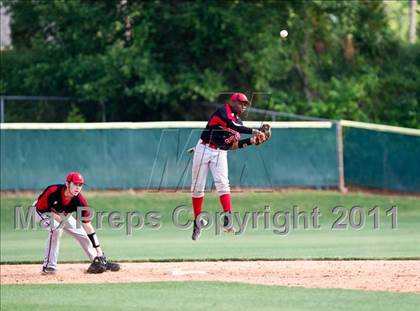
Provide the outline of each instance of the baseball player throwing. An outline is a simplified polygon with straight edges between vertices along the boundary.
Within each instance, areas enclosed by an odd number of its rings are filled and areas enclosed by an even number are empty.
[[[223,208],[224,213],[224,232],[234,232],[231,214],[232,207],[228,174],[227,150],[231,150],[240,149],[250,145],[258,145],[266,141],[270,138],[271,134],[269,125],[265,124],[258,130],[243,126],[240,116],[244,113],[249,105],[249,101],[244,93],[234,93],[231,97],[229,102],[216,110],[211,116],[195,148],[192,167],[192,182],[191,189],[194,214],[194,225],[192,239],[196,240],[200,237],[201,231],[201,224],[198,217],[201,214],[204,197],[204,192],[208,171],[211,171],[216,189],[219,195],[220,203]],[[249,134],[254,136],[249,138],[240,140],[240,134]]]
[[[87,202],[81,193],[82,188],[84,184],[84,178],[80,173],[72,172],[67,175],[65,184],[51,185],[47,187],[33,204],[36,219],[45,229],[49,230],[49,234],[46,245],[45,252],[44,261],[42,269],[42,274],[55,274],[58,260],[60,239],[64,230],[77,240],[89,258],[91,263],[87,271],[89,273],[101,273],[107,270],[114,271],[118,271],[120,266],[107,260],[102,251],[97,236],[93,227],[89,220],[84,218],[90,217]],[[83,207],[82,214],[82,226],[78,226],[75,218],[70,214],[78,209],[78,207]]]

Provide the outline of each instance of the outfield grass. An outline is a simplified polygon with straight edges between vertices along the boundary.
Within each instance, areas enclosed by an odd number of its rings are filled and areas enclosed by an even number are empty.
[[[198,242],[191,241],[191,229],[183,230],[176,228],[171,221],[171,213],[176,206],[183,204],[191,205],[189,195],[185,193],[151,193],[132,195],[126,194],[107,194],[101,195],[85,193],[90,205],[97,211],[115,211],[126,212],[137,211],[144,214],[149,211],[156,211],[162,214],[161,226],[159,230],[145,229],[137,230],[130,236],[125,235],[125,228],[113,230],[106,226],[97,232],[102,246],[109,257],[119,260],[222,259],[246,259],[265,258],[269,259],[294,258],[395,258],[420,257],[420,200],[414,197],[394,196],[383,196],[363,194],[348,194],[344,195],[334,192],[307,191],[284,193],[249,193],[233,194],[233,209],[242,213],[246,211],[264,211],[264,205],[270,205],[272,214],[276,211],[291,211],[294,205],[298,206],[300,211],[304,210],[310,212],[315,206],[319,207],[322,215],[320,219],[321,229],[310,228],[304,231],[302,219],[298,229],[291,229],[287,235],[273,234],[273,227],[268,230],[264,229],[262,218],[258,224],[258,229],[252,229],[250,225],[242,236],[223,235],[214,235],[214,228],[205,231]],[[22,262],[41,261],[47,232],[42,229],[32,230],[14,230],[14,206],[29,206],[35,198],[31,196],[7,197],[2,195],[1,202],[1,262]],[[367,210],[379,205],[381,215],[379,229],[373,230],[372,217],[367,217],[364,229],[331,230],[332,224],[338,216],[331,213],[332,208],[340,204],[348,209],[355,205],[363,206]],[[76,261],[85,260],[84,254],[76,242],[64,234],[61,246],[60,261]],[[206,197],[204,209],[213,213],[220,210],[217,195],[211,194]],[[391,218],[384,213],[394,205],[398,207],[398,229],[391,229]],[[192,215],[185,215],[183,221]]]
[[[420,295],[410,294],[379,292],[370,292],[354,290],[290,288],[285,287],[213,282],[160,282],[156,283],[102,284],[71,284],[49,285],[1,285],[1,310],[39,310],[139,310],[215,310],[219,311],[228,310],[320,310],[417,310],[420,303]]]

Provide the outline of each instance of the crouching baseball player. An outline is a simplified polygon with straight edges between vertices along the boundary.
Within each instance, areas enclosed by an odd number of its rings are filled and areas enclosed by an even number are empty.
[[[194,225],[192,239],[197,240],[201,233],[201,224],[198,217],[201,212],[204,198],[204,193],[208,171],[211,171],[216,189],[219,195],[220,203],[224,211],[224,232],[234,232],[231,214],[232,207],[228,174],[227,150],[231,150],[240,149],[250,145],[258,145],[267,141],[271,136],[271,130],[269,124],[263,124],[261,128],[257,130],[243,126],[240,116],[244,113],[249,105],[249,101],[244,93],[234,93],[231,97],[229,103],[218,108],[211,116],[194,150],[194,154],[192,168],[192,182],[191,189],[194,214]],[[240,140],[240,134],[249,134],[254,136],[249,138]]]
[[[67,175],[65,184],[50,185],[45,189],[34,203],[35,215],[36,220],[43,227],[49,231],[49,235],[47,241],[45,251],[44,261],[42,269],[42,274],[55,274],[56,270],[59,251],[59,247],[61,235],[65,231],[77,240],[88,257],[91,263],[87,271],[89,273],[101,273],[108,270],[113,271],[118,271],[120,266],[107,260],[103,253],[93,226],[88,219],[82,221],[82,226],[78,226],[76,219],[71,214],[79,207],[83,207],[81,215],[84,219],[90,216],[87,202],[81,193],[82,188],[84,184],[84,178],[80,173],[72,172]]]

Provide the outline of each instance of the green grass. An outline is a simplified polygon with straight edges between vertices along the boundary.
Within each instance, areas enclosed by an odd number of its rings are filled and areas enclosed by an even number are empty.
[[[369,195],[365,194],[348,194],[344,195],[334,192],[307,191],[284,193],[241,193],[233,194],[233,209],[242,213],[246,211],[263,211],[265,205],[270,205],[272,214],[276,211],[290,211],[295,204],[302,210],[310,212],[316,205],[321,211],[321,229],[310,228],[304,231],[302,221],[299,229],[291,229],[287,235],[280,235],[273,233],[273,227],[266,231],[261,220],[258,229],[249,228],[242,236],[223,235],[215,235],[214,229],[206,230],[198,242],[191,241],[191,229],[183,230],[176,228],[171,221],[172,210],[177,206],[183,204],[190,205],[190,196],[185,193],[150,193],[137,195],[121,194],[93,195],[85,192],[89,203],[97,211],[111,211],[115,210],[123,212],[136,211],[144,214],[150,211],[156,211],[162,214],[161,229],[155,230],[145,228],[134,231],[130,237],[125,234],[125,228],[118,230],[112,230],[107,226],[97,231],[102,246],[109,257],[118,260],[225,259],[247,259],[264,258],[268,259],[291,258],[397,258],[420,257],[420,200],[414,197]],[[8,197],[3,195],[1,199],[1,262],[41,262],[47,233],[44,229],[30,230],[14,230],[14,206],[29,206],[35,198],[30,196]],[[381,220],[379,229],[373,230],[372,217],[367,217],[364,229],[331,230],[332,223],[339,216],[331,214],[331,209],[340,204],[348,209],[355,205],[360,205],[368,210],[376,206],[380,206]],[[63,235],[59,261],[84,261],[86,257],[76,242],[66,235]],[[205,197],[204,209],[213,213],[221,211],[217,196],[213,194]],[[391,229],[391,218],[385,215],[385,211],[394,206],[398,206],[398,229]],[[192,217],[184,214],[183,220]]]
[[[352,290],[289,288],[285,287],[213,282],[161,282],[157,283],[99,284],[24,285],[1,285],[1,310],[8,310],[30,311],[41,310],[183,310],[248,310],[344,310],[417,310],[420,303],[420,295],[382,292],[371,292]]]

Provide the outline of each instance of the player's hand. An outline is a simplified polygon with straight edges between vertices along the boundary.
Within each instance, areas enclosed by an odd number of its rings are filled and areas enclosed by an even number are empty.
[[[255,130],[255,136],[252,141],[253,141],[253,144],[258,145],[259,145],[267,141],[271,138],[271,126],[268,124],[262,124],[262,125],[259,130]]]
[[[255,136],[251,138],[251,142],[255,145],[257,146],[265,142],[266,140],[265,136]]]
[[[255,143],[256,145],[260,144],[266,140],[266,138],[264,132],[263,132],[259,130],[253,130],[253,134],[255,135],[256,139],[256,143]]]

